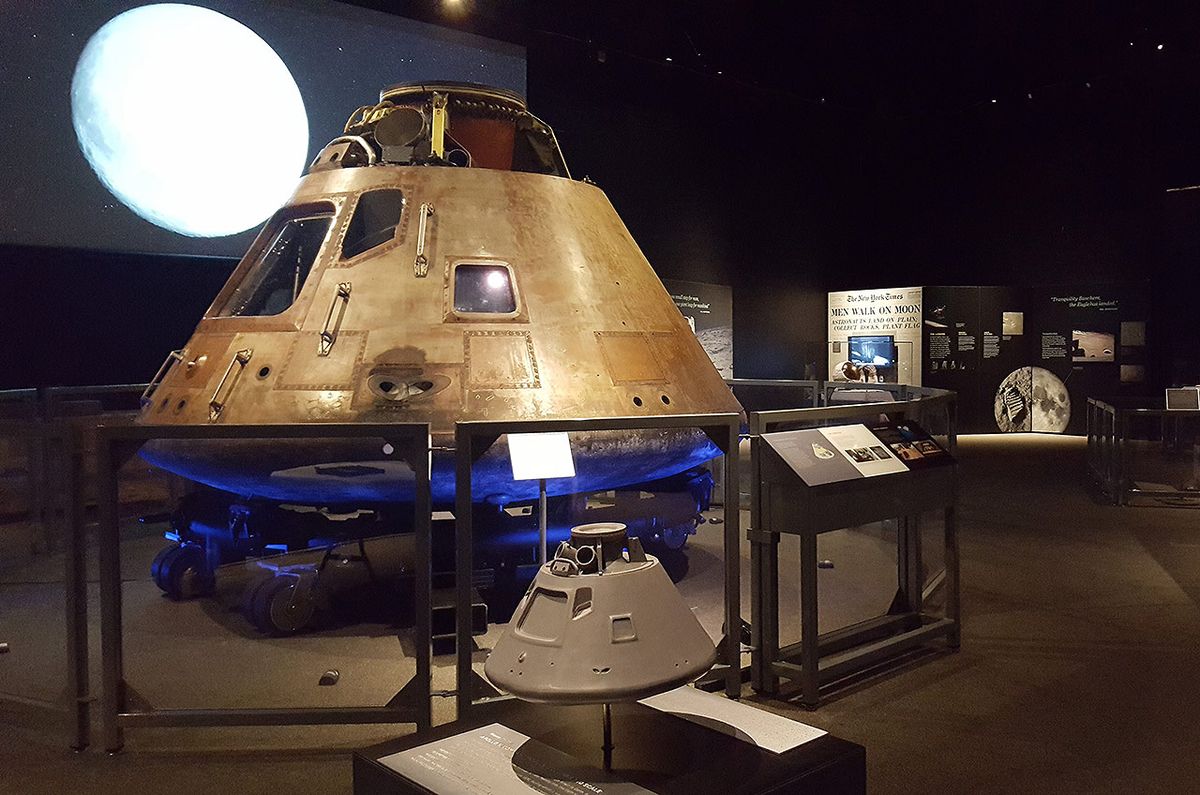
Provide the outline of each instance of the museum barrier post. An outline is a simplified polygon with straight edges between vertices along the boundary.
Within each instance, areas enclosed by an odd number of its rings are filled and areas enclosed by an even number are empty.
[[[124,729],[134,727],[271,726],[345,724],[412,723],[420,730],[431,726],[431,544],[430,431],[427,423],[264,424],[192,426],[102,425],[97,429],[100,583],[103,699],[102,726],[104,749],[113,754],[124,746]],[[131,706],[132,695],[125,679],[118,493],[118,468],[147,442],[160,439],[191,440],[239,439],[342,439],[347,438],[377,438],[393,445],[413,471],[415,479],[413,522],[416,567],[414,589],[416,673],[385,706],[161,709]]]
[[[878,480],[873,478],[809,488],[765,445],[762,435],[780,430],[877,421],[882,413],[896,419],[928,419],[931,411],[944,413],[948,439],[947,448],[953,450],[956,432],[953,392],[920,389],[912,398],[904,401],[750,413],[752,493],[750,526],[747,532],[751,545],[752,657],[751,684],[759,692],[776,694],[780,676],[800,682],[804,705],[817,706],[821,685],[943,635],[951,648],[957,648],[961,638],[959,563],[955,507],[957,487],[954,467],[909,472]],[[817,536],[823,532],[896,517],[898,596],[889,615],[821,635],[817,622]],[[782,532],[800,536],[800,581],[801,641],[781,648],[779,637],[779,545]],[[944,569],[927,587],[923,580],[919,514],[930,509],[943,510]],[[922,602],[938,584],[946,588],[945,618],[924,615]]]
[[[467,719],[476,700],[476,674],[472,666],[471,586],[474,562],[472,514],[472,466],[500,436],[510,433],[535,433],[607,431],[624,431],[695,428],[705,433],[724,454],[726,473],[737,473],[740,415],[735,413],[701,414],[555,420],[491,421],[459,422],[455,424],[456,495],[455,518],[456,580],[456,698],[457,720]],[[724,478],[723,533],[724,572],[724,630],[714,671],[723,676],[726,696],[734,699],[740,694],[742,678],[740,658],[740,544],[738,494],[738,478],[728,475]]]
[[[71,747],[79,752],[90,744],[90,704],[88,622],[88,594],[85,526],[82,495],[78,485],[81,479],[82,465],[78,429],[68,423],[47,423],[46,449],[48,460],[55,463],[48,469],[48,474],[57,480],[51,511],[60,521],[64,563],[64,600],[66,627],[67,696],[71,699]]]

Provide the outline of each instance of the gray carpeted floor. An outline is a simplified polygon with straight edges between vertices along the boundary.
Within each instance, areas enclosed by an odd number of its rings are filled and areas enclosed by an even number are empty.
[[[963,487],[960,508],[965,633],[960,653],[935,655],[837,694],[816,712],[747,695],[750,702],[821,727],[867,746],[872,792],[1187,791],[1200,779],[1200,688],[1195,684],[1200,658],[1200,513],[1172,508],[1117,508],[1096,504],[1085,494],[1083,440],[1040,436],[991,436],[961,440]],[[340,792],[350,790],[349,749],[389,737],[395,728],[142,730],[129,733],[127,751],[116,757],[62,750],[61,716],[36,706],[58,696],[61,660],[56,658],[59,602],[40,574],[0,576],[0,639],[12,642],[13,652],[0,656],[0,792]],[[152,589],[139,562],[157,541],[130,541],[126,605],[131,679],[155,704],[278,703],[280,698],[385,699],[404,663],[395,638],[379,627],[327,632],[289,644],[257,638],[218,607],[164,602]],[[836,566],[822,573],[822,631],[886,608],[890,588],[869,576],[895,566],[883,530],[831,534],[821,550]],[[697,541],[693,569],[681,588],[702,617],[713,609],[711,576],[719,571],[719,526],[705,525]],[[343,682],[317,691],[315,680],[326,666],[342,669]],[[438,659],[435,687],[449,687],[449,659]]]

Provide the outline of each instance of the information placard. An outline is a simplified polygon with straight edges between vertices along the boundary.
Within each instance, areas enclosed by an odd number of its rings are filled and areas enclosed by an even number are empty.
[[[777,754],[790,750],[827,734],[824,730],[686,685],[642,700],[641,704],[673,714],[701,725],[737,737],[758,747]]]
[[[564,432],[521,434],[516,433],[508,434],[509,451],[514,480],[531,480],[565,478],[575,478],[575,469],[568,434]]]
[[[641,795],[650,791],[597,769],[589,767],[567,755],[499,723],[495,723],[381,758],[378,762],[433,793],[485,793],[493,795]]]
[[[898,423],[884,423],[872,427],[871,432],[887,445],[904,463],[910,470],[953,463],[953,457],[933,439],[927,431],[915,422],[906,421]]]
[[[810,487],[867,477],[905,472],[907,468],[885,444],[862,424],[764,434],[762,438]]]

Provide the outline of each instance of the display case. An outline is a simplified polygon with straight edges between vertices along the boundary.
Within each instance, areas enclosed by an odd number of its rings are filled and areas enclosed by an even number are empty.
[[[867,422],[753,434],[752,438],[753,514],[751,531],[753,630],[752,682],[757,691],[778,694],[780,678],[799,682],[802,702],[811,708],[819,703],[821,686],[942,637],[954,649],[960,638],[959,580],[955,512],[958,467],[951,453],[905,415],[905,404],[893,404],[897,410],[885,422],[879,408],[857,407],[853,410]],[[881,520],[896,520],[898,590],[887,614],[824,634],[819,631],[817,605],[818,535]],[[779,541],[785,533],[800,536],[800,643],[780,644],[779,577]],[[935,510],[944,516],[945,615],[925,612],[920,515]],[[752,423],[759,431],[792,418],[787,411],[756,415]]]

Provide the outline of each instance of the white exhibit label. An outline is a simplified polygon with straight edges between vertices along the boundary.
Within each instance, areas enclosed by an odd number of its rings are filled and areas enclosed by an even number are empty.
[[[380,758],[379,762],[430,792],[446,794],[481,793],[492,795],[640,795],[651,791],[596,769],[587,767],[567,755],[499,723],[486,726]]]
[[[571,452],[569,438],[566,432],[523,434],[508,434],[509,451],[514,480],[533,480],[575,477],[575,468]]]
[[[670,691],[641,700],[639,703],[686,719],[708,728],[729,734],[765,750],[778,754],[792,749],[825,735],[827,731],[720,696],[685,685]]]
[[[839,452],[863,475],[868,477],[908,471],[907,467],[871,431],[861,424],[822,428],[820,431]]]

